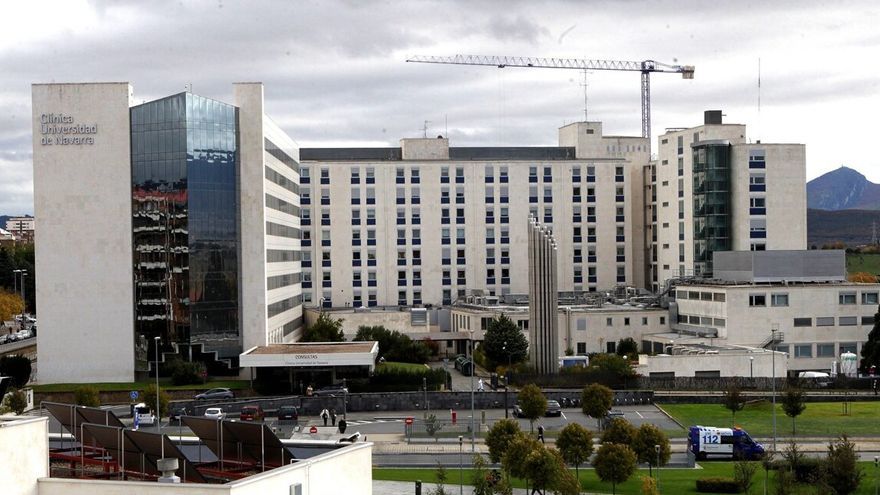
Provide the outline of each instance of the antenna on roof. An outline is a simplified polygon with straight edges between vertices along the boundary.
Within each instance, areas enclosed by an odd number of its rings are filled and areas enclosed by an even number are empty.
[[[757,101],[758,119],[757,126],[758,128],[756,133],[758,137],[757,141],[760,142],[760,137],[761,126],[760,128],[761,120],[761,59],[759,56],[758,61],[758,67],[757,90],[758,88]]]
[[[424,120],[423,129],[422,127],[423,133],[423,138],[427,138],[427,134],[428,124],[430,124],[432,122],[428,120]]]
[[[583,81],[580,85],[583,87],[584,107],[583,106],[584,114],[584,122],[588,122],[588,82],[587,80],[588,72],[585,68],[583,71]]]

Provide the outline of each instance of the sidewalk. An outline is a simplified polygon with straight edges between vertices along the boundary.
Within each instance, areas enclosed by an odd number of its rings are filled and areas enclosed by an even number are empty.
[[[373,493],[380,495],[413,495],[415,492],[415,482],[383,481],[373,480]],[[453,484],[452,480],[444,486],[446,493],[457,494],[459,489],[456,476],[456,480]],[[422,485],[422,495],[430,494],[438,485],[426,483]],[[520,488],[514,488],[512,494],[519,495],[528,495],[527,490]],[[464,486],[463,493],[467,495],[473,495],[473,486]],[[594,493],[581,492],[582,495],[603,495]],[[451,478],[455,476],[450,472]]]

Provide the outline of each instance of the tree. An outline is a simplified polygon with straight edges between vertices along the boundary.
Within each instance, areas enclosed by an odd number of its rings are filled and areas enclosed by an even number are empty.
[[[862,372],[866,373],[871,366],[876,366],[880,369],[880,305],[874,316],[874,325],[868,335],[867,340],[862,346],[861,355],[862,358],[861,363]]]
[[[590,356],[590,362],[589,367],[598,371],[621,378],[626,378],[636,376],[629,361],[623,357],[616,354],[599,353]]]
[[[659,488],[658,490],[656,479],[652,477],[648,476],[641,476],[642,483],[641,490],[641,495],[660,495]]]
[[[345,338],[342,328],[343,319],[334,319],[328,313],[321,311],[316,321],[305,329],[301,342],[344,342]]]
[[[589,430],[577,423],[569,423],[560,432],[556,440],[556,445],[565,462],[574,466],[576,470],[576,477],[579,481],[579,465],[588,461],[593,452],[593,440],[592,435]]]
[[[740,390],[736,384],[731,384],[725,392],[722,406],[732,412],[732,423],[735,423],[735,414],[744,408],[745,403]]]
[[[627,337],[618,341],[616,348],[616,354],[620,356],[625,357],[635,354],[638,354],[638,346],[635,340],[631,337]]]
[[[547,407],[547,400],[539,387],[534,384],[528,384],[520,390],[518,397],[518,401],[523,414],[530,422],[530,431],[534,430],[534,422],[545,414]]]
[[[792,419],[792,434],[794,435],[796,431],[796,427],[795,423],[796,417],[800,415],[806,408],[806,404],[804,400],[804,394],[802,390],[796,387],[789,386],[786,389],[782,397],[782,408],[786,415]]]
[[[377,341],[379,345],[379,357],[389,361],[423,364],[427,362],[432,352],[428,345],[421,342],[413,341],[410,337],[399,332],[389,330],[383,326],[359,326],[353,341]]]
[[[96,387],[89,385],[84,385],[74,388],[74,398],[75,404],[90,407],[99,407],[101,404],[99,391]]]
[[[553,489],[555,493],[576,494],[579,488],[577,481],[572,479],[571,474],[565,467],[563,459],[558,450],[543,446],[534,450],[527,455],[524,468],[525,472],[525,477],[532,485],[532,494],[536,491],[542,494],[546,493],[546,489]]]
[[[615,443],[623,445],[631,445],[635,439],[638,430],[629,422],[623,418],[613,418],[606,426],[602,433],[601,440],[602,443]]]
[[[509,442],[508,447],[502,458],[502,467],[511,476],[518,478],[526,478],[525,466],[527,457],[530,452],[543,448],[543,444],[535,438],[521,431]]]
[[[496,463],[500,462],[510,443],[521,431],[517,422],[512,419],[502,419],[494,424],[487,433],[485,441],[489,451],[489,457],[492,463]]]
[[[12,320],[13,316],[20,314],[24,311],[24,302],[20,295],[14,293],[1,288],[0,289],[0,321],[5,321]]]
[[[671,455],[671,451],[669,439],[663,431],[653,424],[645,423],[637,429],[631,445],[637,457],[638,462],[643,463],[648,463],[650,469],[657,468],[668,463]],[[659,455],[659,459],[656,447],[660,446]]]
[[[27,397],[23,390],[17,389],[11,389],[3,399],[0,409],[7,409],[17,415],[21,415],[27,407]]]
[[[494,490],[493,489],[486,466],[486,462],[482,455],[476,453],[473,457],[473,466],[471,482],[474,487],[473,491],[473,495],[493,495]]]
[[[628,446],[612,443],[603,444],[599,449],[593,461],[593,465],[599,479],[606,483],[610,482],[612,485],[612,493],[616,493],[616,484],[625,482],[634,472],[636,468],[636,456]]]
[[[429,414],[426,418],[424,423],[426,432],[430,437],[435,437],[435,443],[438,439],[434,436],[442,429],[442,424],[434,414]]]
[[[155,408],[156,400],[157,388],[155,384],[149,384],[143,394],[143,403],[152,408]],[[159,406],[160,410],[157,415],[157,419],[167,415],[170,398],[168,393],[163,390],[159,390]]]
[[[436,488],[429,493],[429,495],[447,495],[445,488],[445,484],[448,478],[448,473],[445,467],[438,461],[437,468],[435,474],[437,480],[437,484]]]
[[[32,371],[32,367],[30,359],[22,355],[7,356],[0,357],[0,376],[6,376],[12,378],[12,385],[17,388],[22,388],[28,383]]]
[[[601,429],[601,422],[603,418],[607,416],[608,412],[611,408],[613,401],[613,391],[609,388],[598,383],[594,383],[585,387],[582,392],[582,412],[585,414],[597,419],[598,428]]]
[[[743,493],[749,494],[753,483],[753,478],[758,468],[758,464],[759,463],[745,460],[740,460],[735,462],[734,467],[734,478],[740,487]]]
[[[492,364],[506,366],[508,362],[516,364],[525,361],[528,356],[528,342],[522,330],[506,315],[503,314],[489,321],[481,348]]]
[[[858,488],[864,474],[858,464],[858,457],[855,444],[843,435],[829,444],[826,462],[826,482],[836,495],[847,495],[855,492]]]

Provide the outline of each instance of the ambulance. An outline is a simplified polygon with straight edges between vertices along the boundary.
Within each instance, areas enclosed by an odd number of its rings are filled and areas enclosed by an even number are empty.
[[[745,459],[749,460],[760,459],[765,453],[764,447],[752,439],[747,432],[739,428],[723,428],[699,426],[693,426],[689,428],[688,441],[688,451],[693,453],[698,460],[706,460],[709,456],[722,457],[731,457],[735,459]]]

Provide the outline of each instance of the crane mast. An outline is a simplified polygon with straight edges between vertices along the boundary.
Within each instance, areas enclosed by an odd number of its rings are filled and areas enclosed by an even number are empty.
[[[461,55],[447,56],[430,56],[416,55],[406,60],[406,62],[463,65],[490,66],[501,68],[510,67],[571,69],[586,70],[604,70],[640,72],[641,76],[642,137],[648,138],[650,147],[651,127],[650,76],[651,72],[672,73],[681,73],[683,79],[694,79],[694,66],[671,65],[652,60],[632,61],[589,59],[525,57],[512,56]]]

